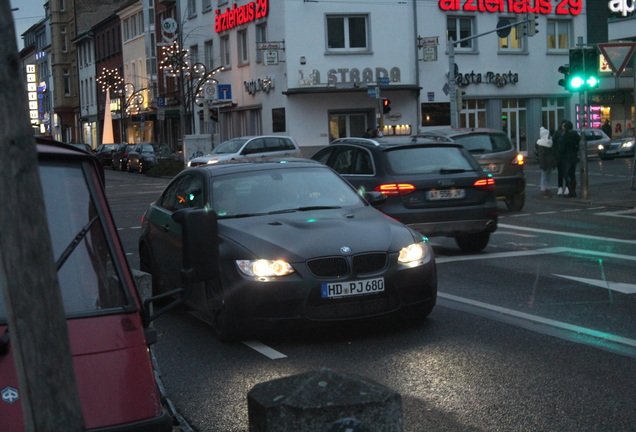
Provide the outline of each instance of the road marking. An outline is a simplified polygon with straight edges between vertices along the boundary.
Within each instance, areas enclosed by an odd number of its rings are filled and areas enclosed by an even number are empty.
[[[616,291],[626,294],[636,294],[636,284],[631,284],[616,282],[611,282],[603,280],[598,280],[578,277],[562,275],[558,274],[552,274],[555,276],[572,280],[584,283],[606,289],[610,289]]]
[[[525,231],[536,232],[548,234],[558,235],[596,240],[605,240],[614,242],[632,244],[636,244],[636,240],[629,240],[619,239],[588,235],[571,233],[567,233],[549,230],[535,228],[525,227],[521,227],[513,225],[502,224],[498,224],[498,227],[502,228]]]
[[[512,323],[535,332],[548,334],[578,343],[582,343],[633,357],[636,355],[633,351],[627,352],[624,347],[636,348],[636,340],[631,339],[599,331],[525,313],[465,298],[439,292],[438,295],[439,298],[491,312],[482,316],[504,322],[509,322],[511,318],[518,321]],[[542,324],[556,329],[568,331],[569,335],[565,336],[542,330],[535,325]],[[599,343],[598,340],[618,344],[618,348],[610,346],[604,343]],[[451,304],[444,304],[447,302],[438,302],[438,304],[455,309]],[[592,338],[589,340],[584,340],[580,335]],[[524,326],[523,322],[527,322]]]
[[[632,209],[630,210],[626,210],[610,212],[601,212],[595,214],[597,215],[610,216],[614,217],[635,218],[636,218],[636,209]]]
[[[276,359],[287,358],[287,356],[258,341],[252,340],[248,340],[246,341],[242,341],[242,343],[271,359]]]
[[[497,230],[494,234],[499,235],[503,234],[507,235],[511,235],[520,237],[529,238],[536,238],[537,236],[538,235],[526,234],[516,233],[512,232],[508,232]]]
[[[636,256],[595,251],[591,251],[587,250],[564,247],[554,247],[550,248],[531,250],[494,253],[490,254],[471,255],[448,257],[441,257],[435,259],[437,264],[452,262],[485,259],[492,259],[511,258],[536,255],[563,253],[570,252],[583,255],[591,255],[597,257],[614,258],[632,261],[636,261]]]

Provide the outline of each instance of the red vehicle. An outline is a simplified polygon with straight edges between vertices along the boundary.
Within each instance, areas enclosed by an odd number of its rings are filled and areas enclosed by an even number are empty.
[[[173,430],[173,419],[159,390],[150,356],[149,345],[157,339],[154,330],[149,325],[150,321],[182,300],[184,296],[150,317],[150,304],[163,298],[151,298],[142,303],[117,232],[105,195],[103,166],[96,157],[76,149],[72,146],[38,138],[37,145],[41,181],[65,312],[78,390],[86,429],[104,432],[168,432]],[[0,291],[0,430],[18,432],[24,431],[21,402],[24,398],[19,385],[13,357],[6,307]],[[181,214],[187,247],[183,259],[186,264],[191,262],[187,251],[200,246],[190,242],[189,220],[197,213]],[[184,268],[184,286],[197,280],[213,277],[216,266],[212,266],[212,273],[205,274],[188,267]],[[171,295],[188,292],[178,287]],[[198,255],[197,259],[215,259]]]

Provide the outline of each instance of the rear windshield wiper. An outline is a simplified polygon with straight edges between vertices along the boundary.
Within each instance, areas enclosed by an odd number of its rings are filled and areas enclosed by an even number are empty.
[[[67,247],[57,260],[56,265],[56,269],[58,272],[65,262],[72,253],[77,246],[85,237],[89,231],[92,225],[100,216],[94,216],[79,232]]]

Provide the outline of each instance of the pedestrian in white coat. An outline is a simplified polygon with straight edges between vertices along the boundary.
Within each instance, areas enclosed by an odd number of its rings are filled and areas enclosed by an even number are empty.
[[[553,146],[553,142],[548,130],[541,126],[540,131],[540,137],[537,141],[537,148],[539,160],[539,164],[541,171],[541,178],[540,182],[541,194],[543,198],[547,198],[552,197],[551,184],[550,186],[552,170],[556,167],[557,159]]]

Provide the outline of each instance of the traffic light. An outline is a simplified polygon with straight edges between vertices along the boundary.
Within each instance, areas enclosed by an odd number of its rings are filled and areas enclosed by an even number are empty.
[[[533,36],[537,33],[539,32],[537,28],[538,26],[537,20],[538,16],[538,14],[533,13],[529,13],[527,17],[528,21],[526,24],[527,28],[527,34],[529,37]]]
[[[585,67],[586,72],[585,75],[585,81],[587,88],[591,89],[597,87],[599,83],[598,73],[599,67],[599,54],[597,51],[596,47],[587,47],[584,49]]]
[[[219,113],[218,108],[211,107],[210,110],[210,119],[215,122],[218,122],[219,120]]]
[[[463,97],[466,93],[467,92],[457,89],[456,91],[456,95],[457,111],[461,111],[463,108]]]
[[[388,114],[391,110],[391,105],[390,107],[391,102],[390,100],[385,98],[385,99],[382,100],[383,114]]]
[[[575,48],[569,50],[569,67],[570,71],[569,84],[568,86],[571,91],[579,91],[584,90],[585,78],[584,54],[582,48]]]
[[[569,84],[570,76],[570,69],[569,65],[563,65],[559,67],[558,72],[562,74],[563,74],[563,78],[558,81],[559,86],[561,86],[565,88],[563,89],[570,90]]]
[[[569,54],[570,62],[569,66],[570,70],[569,89],[572,91],[581,91],[596,88],[599,82],[598,76],[599,60],[599,55],[595,47],[587,47],[583,48],[577,48],[571,49]]]

